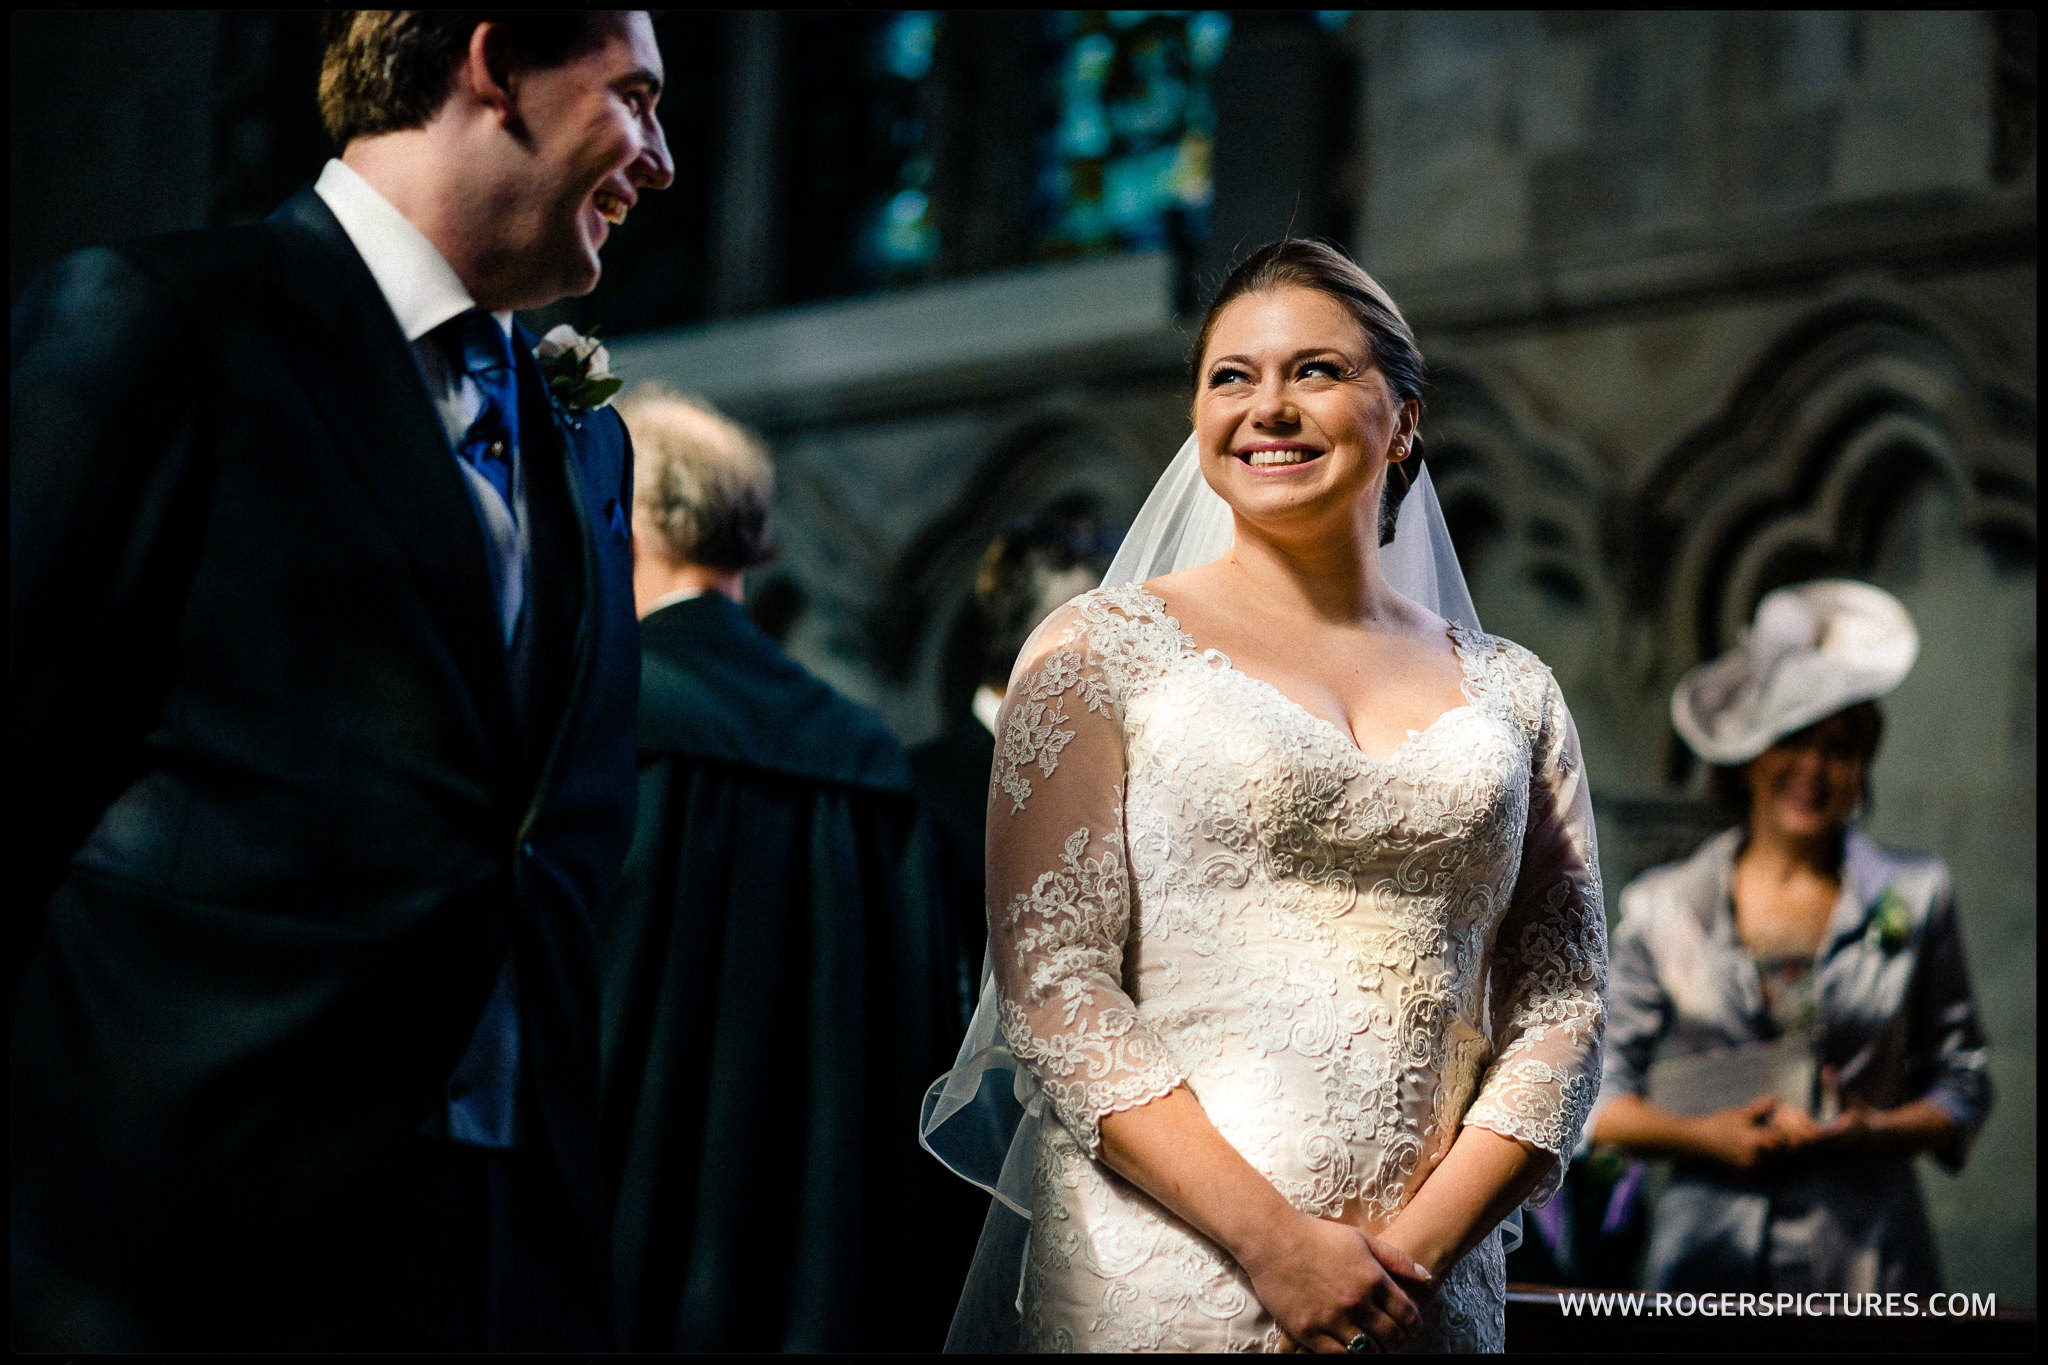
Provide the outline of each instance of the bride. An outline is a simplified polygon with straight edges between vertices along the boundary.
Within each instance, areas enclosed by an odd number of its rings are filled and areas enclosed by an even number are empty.
[[[1104,583],[1049,617],[1021,653],[1001,714],[987,825],[991,972],[961,1064],[926,1099],[926,1144],[997,1196],[949,1345],[1031,1349],[1278,1350],[1501,1349],[1504,1337],[1503,1218],[1553,1192],[1597,1088],[1606,955],[1590,800],[1574,727],[1550,672],[1525,649],[1478,631],[1426,477],[1411,484],[1423,365],[1405,320],[1375,280],[1333,248],[1290,239],[1261,248],[1223,284],[1193,353],[1194,429]]]

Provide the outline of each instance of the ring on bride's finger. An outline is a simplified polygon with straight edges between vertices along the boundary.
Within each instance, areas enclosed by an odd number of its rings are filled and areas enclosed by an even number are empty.
[[[1372,1342],[1366,1333],[1358,1332],[1346,1343],[1345,1350],[1350,1353],[1366,1353],[1370,1348]]]

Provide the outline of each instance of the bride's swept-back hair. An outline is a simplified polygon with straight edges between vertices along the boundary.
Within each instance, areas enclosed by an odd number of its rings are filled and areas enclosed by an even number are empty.
[[[1338,302],[1360,325],[1370,350],[1372,363],[1383,375],[1397,404],[1415,403],[1420,412],[1425,366],[1412,332],[1396,304],[1377,280],[1336,247],[1310,240],[1287,238],[1261,246],[1236,267],[1223,283],[1205,313],[1189,361],[1190,382],[1199,393],[1201,362],[1219,316],[1228,305],[1243,296],[1292,286],[1314,290]],[[1379,516],[1379,541],[1383,546],[1392,540],[1399,506],[1413,480],[1422,439],[1414,437],[1416,452],[1408,460],[1390,464]]]

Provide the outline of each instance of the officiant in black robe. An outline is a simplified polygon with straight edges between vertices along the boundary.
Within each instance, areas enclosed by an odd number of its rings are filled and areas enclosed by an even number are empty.
[[[751,622],[740,604],[742,573],[772,555],[767,523],[773,471],[755,438],[704,406],[650,391],[623,405],[639,445],[634,549],[643,645],[639,819],[621,890],[602,935],[604,1119],[621,1349],[634,1350],[938,1349],[982,1214],[916,1142],[918,1107],[929,1080],[951,1064],[965,1025],[965,990],[940,904],[932,843],[922,823],[903,750],[878,717],[805,671]]]

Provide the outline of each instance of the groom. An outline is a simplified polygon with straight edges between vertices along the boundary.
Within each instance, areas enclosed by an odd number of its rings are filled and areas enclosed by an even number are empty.
[[[638,654],[627,535],[632,459],[616,414],[559,400],[510,314],[593,289],[601,244],[643,190],[667,186],[673,170],[655,113],[663,66],[645,13],[339,12],[330,18],[318,97],[342,157],[264,223],[79,253],[39,280],[13,316],[10,480],[11,1336],[25,1349],[602,1349],[609,1306],[597,1136],[598,1011],[592,928],[630,837]]]

